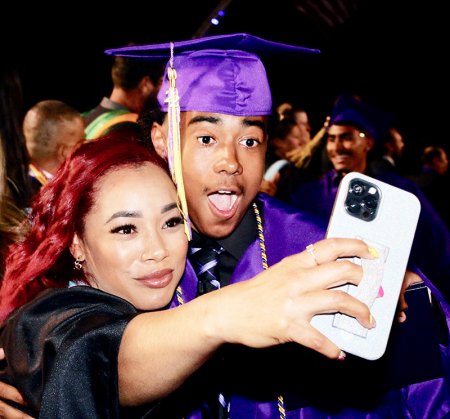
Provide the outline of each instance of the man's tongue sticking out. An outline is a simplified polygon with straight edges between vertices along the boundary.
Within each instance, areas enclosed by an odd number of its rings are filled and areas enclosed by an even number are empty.
[[[215,208],[221,212],[227,212],[231,210],[237,198],[236,194],[229,192],[223,192],[219,191],[208,196],[209,200]]]

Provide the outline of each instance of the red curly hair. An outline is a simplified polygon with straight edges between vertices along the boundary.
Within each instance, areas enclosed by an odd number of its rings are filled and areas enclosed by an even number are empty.
[[[157,155],[153,148],[138,141],[135,136],[117,132],[95,140],[91,140],[78,147],[60,168],[54,179],[42,188],[33,204],[27,232],[24,239],[14,244],[9,248],[5,274],[0,291],[0,321],[4,320],[13,310],[28,302],[46,288],[65,288],[70,280],[88,283],[82,271],[74,269],[74,259],[69,250],[75,233],[83,235],[85,217],[91,209],[94,203],[97,181],[107,173],[124,167],[137,166],[150,162],[168,171],[166,162]]]

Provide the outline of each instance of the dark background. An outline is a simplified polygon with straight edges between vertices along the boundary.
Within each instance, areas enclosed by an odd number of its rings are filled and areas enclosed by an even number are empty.
[[[0,35],[3,59],[11,61],[21,74],[24,88],[25,109],[42,99],[60,99],[83,111],[90,109],[111,92],[110,70],[112,59],[103,54],[104,49],[122,46],[130,42],[141,44],[187,39],[199,34],[214,35],[222,33],[245,32],[271,40],[321,49],[321,56],[266,61],[275,103],[287,100],[300,102],[308,111],[315,131],[320,127],[338,94],[347,91],[358,94],[364,99],[393,113],[407,143],[407,158],[412,160],[422,147],[430,143],[443,145],[447,150],[450,143],[446,128],[449,117],[447,56],[449,35],[445,1],[367,0],[221,0],[162,2],[127,1],[115,8],[112,2],[88,2],[47,4],[35,3],[26,6],[21,2],[3,5]],[[218,27],[205,24],[219,5],[226,6]]]

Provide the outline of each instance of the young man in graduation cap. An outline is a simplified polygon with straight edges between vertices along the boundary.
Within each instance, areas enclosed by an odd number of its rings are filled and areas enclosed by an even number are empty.
[[[417,196],[421,204],[421,212],[411,252],[411,260],[433,283],[448,301],[450,301],[450,234],[443,221],[427,198],[416,184],[408,179],[392,171],[375,173],[371,170],[370,161],[371,152],[377,147],[381,147],[383,139],[389,132],[389,115],[374,106],[348,94],[344,94],[338,97],[332,110],[326,136],[326,151],[333,168],[319,179],[302,184],[291,196],[290,203],[300,210],[310,212],[327,220],[331,214],[338,187],[343,176],[350,172],[361,172],[387,183],[408,191]]]
[[[148,59],[162,58],[169,60],[159,98],[162,111],[167,113],[162,124],[154,123],[152,130],[152,140],[159,153],[168,158],[172,173],[180,192],[180,203],[186,218],[187,232],[190,236],[189,218],[193,226],[192,255],[182,282],[185,300],[194,299],[200,292],[249,279],[286,256],[301,251],[324,235],[324,229],[312,217],[301,214],[258,192],[264,169],[264,157],[266,149],[266,121],[272,110],[271,94],[261,57],[279,53],[297,55],[316,51],[269,42],[244,34],[235,34],[167,44],[109,50],[109,54]],[[232,345],[225,347],[204,371],[186,384],[192,388],[184,398],[192,405],[192,417],[270,418],[330,417],[407,417],[411,415],[421,417],[450,411],[443,378],[400,389],[381,389],[372,375],[377,370],[356,359],[338,363],[299,345],[286,344],[263,350],[258,350]],[[194,271],[196,250],[207,246],[214,247],[217,255],[219,271],[209,285],[197,288],[201,274]],[[226,409],[213,410],[213,399],[218,395]],[[342,385],[342,381],[349,371],[356,382]],[[320,256],[312,250],[311,254],[317,264],[321,263]],[[227,316],[227,307],[223,306],[223,314]]]

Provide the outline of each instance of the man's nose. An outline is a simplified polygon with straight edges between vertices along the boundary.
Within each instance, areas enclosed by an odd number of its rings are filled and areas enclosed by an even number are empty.
[[[225,145],[218,150],[218,155],[217,160],[215,164],[215,171],[218,173],[223,172],[231,175],[238,174],[242,173],[242,167],[239,160],[235,147],[231,145]]]

